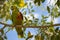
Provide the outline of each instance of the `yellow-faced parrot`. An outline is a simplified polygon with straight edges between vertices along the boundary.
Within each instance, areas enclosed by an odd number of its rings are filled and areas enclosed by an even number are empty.
[[[23,16],[21,12],[19,12],[19,9],[15,6],[11,6],[12,13],[11,17],[13,25],[18,25],[22,25],[23,20]],[[18,38],[20,38],[24,37],[23,33],[23,29],[21,27],[17,27],[17,26],[15,28],[18,35]]]

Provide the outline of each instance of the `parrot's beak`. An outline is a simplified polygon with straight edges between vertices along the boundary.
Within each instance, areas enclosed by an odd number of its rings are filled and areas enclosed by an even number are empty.
[[[11,6],[11,10],[13,11],[17,9],[19,9],[15,6]]]

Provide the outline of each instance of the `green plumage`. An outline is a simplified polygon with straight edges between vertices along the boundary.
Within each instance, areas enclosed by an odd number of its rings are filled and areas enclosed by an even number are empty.
[[[11,9],[12,9],[12,13],[11,17],[12,19],[13,25],[22,25],[23,18],[23,14],[22,16],[21,12],[19,12],[18,8],[16,6],[12,6]],[[19,38],[20,36],[21,38],[25,35],[23,35],[23,31],[22,28],[16,26],[15,28],[17,32]]]

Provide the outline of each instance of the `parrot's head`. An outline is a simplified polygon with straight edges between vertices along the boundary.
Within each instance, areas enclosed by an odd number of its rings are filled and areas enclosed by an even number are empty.
[[[18,10],[19,9],[15,6],[11,6],[11,10],[14,11]]]

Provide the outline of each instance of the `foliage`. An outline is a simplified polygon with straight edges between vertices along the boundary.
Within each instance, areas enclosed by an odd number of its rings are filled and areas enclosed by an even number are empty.
[[[57,0],[56,4],[57,4],[59,8],[60,6],[60,0]]]
[[[35,17],[35,15],[32,13],[36,11],[32,8],[37,5],[39,7],[39,6],[42,6],[42,3],[44,3],[46,0],[35,0],[33,2],[34,3],[34,6],[32,4],[31,2],[29,2],[29,6],[27,2],[25,2],[25,0],[7,0],[6,2],[5,0],[0,0],[0,4],[1,6],[0,6],[0,19],[2,19],[2,20],[5,19],[5,21],[1,21],[3,22],[6,23],[8,20],[11,20],[12,22],[11,15],[13,14],[11,13],[11,8],[12,6],[16,6],[18,8],[19,11],[19,9],[22,10],[23,18],[25,19],[23,20],[23,24],[22,24],[23,26],[46,26],[47,25],[48,26],[48,25],[51,25],[51,26],[45,28],[38,28],[39,30],[38,30],[38,34],[37,35],[32,35],[31,32],[28,32],[28,35],[25,35],[25,33],[24,34],[25,37],[24,38],[26,38],[26,40],[30,39],[30,38],[33,38],[34,36],[35,40],[60,40],[60,31],[58,27],[55,29],[54,26],[52,26],[53,25],[54,18],[57,18],[60,17],[60,12],[59,11],[60,10],[60,0],[57,0],[57,1],[53,7],[50,7],[50,6],[46,6],[46,9],[47,9],[49,15],[48,16],[45,16],[45,15],[41,15],[41,19]],[[13,30],[14,27],[13,26],[16,26],[14,25],[11,27],[8,28],[8,31],[6,32],[3,30],[8,27],[5,25],[0,29],[0,40],[7,39],[6,33],[9,32],[10,30]],[[47,19],[51,16],[51,21],[50,22],[47,22]],[[28,16],[26,16],[27,15],[27,12],[25,11],[25,8],[27,8],[29,13],[28,13]],[[25,32],[26,31],[26,28],[23,29],[23,32]],[[31,20],[30,18],[32,18]],[[27,38],[26,37],[27,36]],[[3,1],[3,2],[2,1]],[[2,3],[1,2],[2,2]],[[30,8],[29,8],[30,7]],[[14,15],[15,16],[15,15]],[[3,36],[3,37],[2,37]]]
[[[42,3],[46,0],[34,0],[35,5],[37,2],[39,6],[40,5],[42,1]]]

